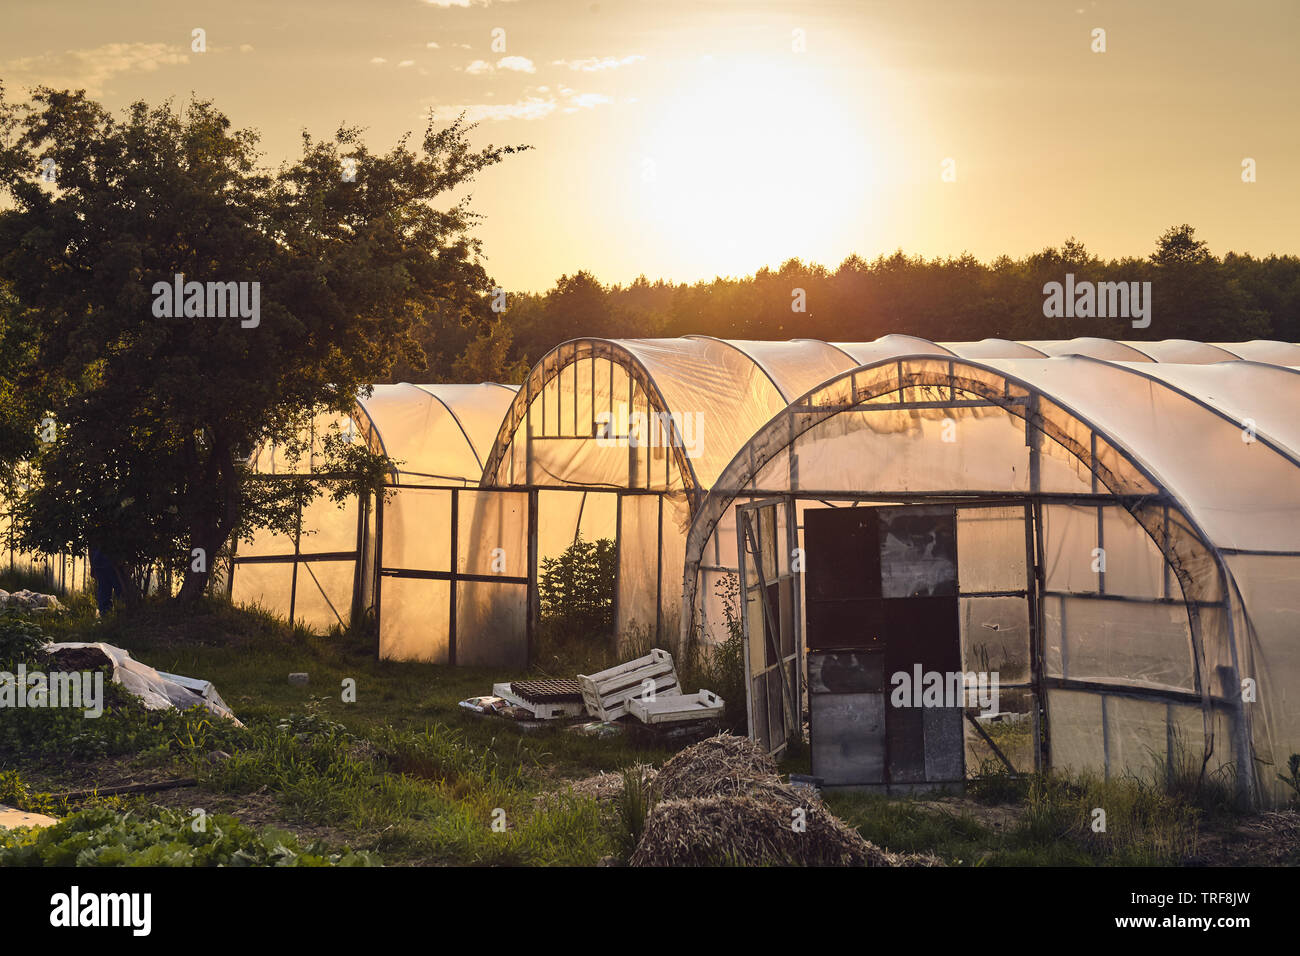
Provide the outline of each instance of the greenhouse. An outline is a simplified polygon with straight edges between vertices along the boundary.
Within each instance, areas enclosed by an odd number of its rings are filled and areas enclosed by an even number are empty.
[[[725,577],[739,574],[751,734],[777,752],[810,716],[814,771],[839,781],[899,788],[957,780],[991,760],[1022,772],[1050,766],[1113,775],[1148,771],[1153,764],[1228,778],[1250,798],[1278,798],[1277,772],[1300,746],[1300,652],[1294,626],[1300,611],[1300,428],[1292,414],[1300,402],[1300,374],[1262,361],[1296,361],[1294,346],[1277,343],[1196,347],[1195,343],[1141,343],[1144,359],[1122,360],[1123,343],[1089,343],[1088,351],[1054,342],[1007,348],[988,343],[948,346],[949,357],[917,354],[885,358],[848,370],[804,394],[757,431],[720,474],[697,509],[686,546],[682,640],[726,637]],[[1001,725],[1025,729],[998,737],[961,707],[885,712],[886,676],[915,668],[926,673],[999,674]],[[1178,365],[1154,362],[1160,353],[1180,358]],[[1021,347],[1056,357],[1026,357]]]
[[[522,668],[535,652],[541,569],[577,541],[612,541],[616,563],[612,600],[616,639],[682,650],[736,636],[745,642],[750,733],[775,753],[810,719],[815,769],[892,788],[958,779],[993,761],[1018,772],[1052,766],[1119,775],[1157,762],[1227,779],[1256,800],[1276,797],[1276,771],[1300,745],[1300,651],[1293,641],[1300,548],[1299,346],[1288,343],[1119,342],[1108,340],[942,343],[893,334],[865,343],[727,341],[700,336],[655,340],[575,339],[549,352],[520,385],[377,386],[340,425],[397,462],[382,500],[309,504],[297,540],[266,535],[239,549],[231,594],[319,628],[375,613],[382,658]],[[880,697],[880,679],[910,662],[927,672],[998,673],[997,727],[950,708],[895,720],[869,745],[852,737]],[[262,450],[259,471],[277,473],[275,449]]]
[[[1240,361],[1241,356],[1281,365],[1300,364],[1300,346],[1273,341],[1216,346],[1182,340],[1129,344],[1094,338],[1024,343],[992,339],[974,343],[936,343],[902,334],[859,343],[726,341],[703,336],[650,340],[577,339],[554,348],[533,368],[505,415],[484,470],[482,486],[535,490],[540,531],[537,559],[553,556],[576,538],[612,538],[617,550],[615,617],[619,637],[648,636],[667,647],[682,639],[682,577],[686,536],[700,504],[723,470],[758,430],[806,391],[858,365],[899,356],[924,354],[974,358],[1035,358],[1072,354],[1145,364]],[[714,597],[719,579],[737,568],[717,553],[703,563],[705,603],[701,609],[706,642],[716,640],[725,617]]]
[[[473,385],[402,385],[378,385],[345,416],[322,415],[313,420],[308,454],[295,462],[288,462],[283,449],[268,445],[258,451],[252,466],[269,481],[287,472],[313,473],[323,466],[323,438],[334,428],[394,460],[385,502],[350,498],[341,506],[322,494],[300,511],[296,537],[263,531],[238,546],[231,582],[232,600],[256,604],[318,631],[348,624],[354,616],[386,608],[380,619],[380,656],[454,662],[456,626],[454,592],[473,591],[470,582],[460,580],[469,560],[478,560],[477,548],[455,550],[454,524],[475,521],[482,499],[473,492],[482,474],[482,460],[515,389],[492,383]],[[513,586],[524,606],[526,577],[521,572]]]

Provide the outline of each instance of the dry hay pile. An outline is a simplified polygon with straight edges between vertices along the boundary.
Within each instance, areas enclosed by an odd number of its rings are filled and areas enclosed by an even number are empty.
[[[643,836],[629,862],[633,866],[726,865],[897,866],[934,865],[934,858],[891,853],[871,844],[829,812],[816,794],[795,789],[781,782],[772,759],[749,740],[723,734],[686,749],[668,761],[653,780],[652,789],[656,802],[647,819]]]
[[[793,807],[749,796],[733,795],[667,801],[655,806],[648,820],[644,834],[629,863],[633,866],[784,865],[827,866],[906,866],[911,860],[879,849],[843,824],[814,799],[805,802],[803,831],[795,829]]]
[[[769,793],[778,798],[794,792],[781,783],[775,764],[770,756],[749,739],[726,734],[720,734],[683,750],[666,762],[655,778],[652,789],[655,800],[675,800],[730,795]]]

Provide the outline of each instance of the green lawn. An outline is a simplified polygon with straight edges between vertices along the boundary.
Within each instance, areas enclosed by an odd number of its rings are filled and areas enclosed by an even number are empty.
[[[143,717],[134,709],[113,710],[98,721],[64,719],[0,736],[0,769],[19,776],[0,779],[0,800],[61,814],[91,805],[155,822],[113,838],[132,846],[177,823],[162,809],[230,815],[254,827],[285,827],[302,842],[292,859],[315,860],[350,849],[388,864],[596,864],[604,858],[625,859],[631,845],[618,803],[567,790],[571,782],[644,763],[660,765],[670,753],[635,748],[623,737],[596,739],[553,726],[527,732],[508,720],[473,716],[456,705],[466,697],[490,693],[493,682],[524,676],[492,670],[378,661],[372,639],[358,634],[315,635],[288,627],[267,614],[214,601],[192,609],[156,603],[97,622],[87,597],[72,596],[67,614],[36,620],[51,639],[103,641],[127,648],[138,659],[161,670],[211,680],[248,729],[239,733],[198,713]],[[1208,825],[1232,827],[1235,819],[1219,808],[1210,814],[1178,794],[1136,781],[1068,781],[1053,777],[1018,781],[992,778],[973,785],[966,797],[893,799],[859,794],[828,793],[827,806],[869,840],[895,852],[930,852],[956,865],[1177,864],[1199,852],[1201,831]],[[185,776],[198,778],[199,787],[60,805],[41,794]],[[280,840],[263,836],[244,847],[252,859],[280,852]],[[1108,831],[1098,835],[1088,824],[1096,806],[1108,807]],[[807,772],[806,751],[787,756],[782,771]],[[356,703],[343,702],[343,684],[355,680]],[[310,674],[306,687],[289,684],[291,671]],[[218,860],[226,849],[204,846],[201,851]],[[110,862],[127,853],[115,844]],[[49,711],[23,717],[42,721]]]

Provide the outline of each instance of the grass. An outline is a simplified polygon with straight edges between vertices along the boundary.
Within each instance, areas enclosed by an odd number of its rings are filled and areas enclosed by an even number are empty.
[[[665,751],[633,749],[623,738],[596,740],[554,728],[527,733],[507,721],[475,717],[457,706],[460,699],[484,693],[504,675],[497,671],[376,660],[372,639],[364,633],[313,634],[289,627],[264,612],[211,601],[190,609],[164,603],[117,611],[97,622],[91,604],[37,622],[51,640],[99,640],[127,648],[138,659],[158,669],[211,680],[249,729],[239,734],[199,713],[127,720],[108,713],[91,727],[99,750],[9,746],[0,755],[0,769],[16,765],[47,789],[83,787],[86,759],[131,753],[131,766],[198,776],[204,790],[227,799],[272,794],[276,819],[290,825],[329,828],[337,840],[380,852],[387,861],[401,863],[595,863],[618,850],[618,830],[592,800],[561,795],[540,804],[538,794],[563,790],[566,781],[669,756]],[[42,720],[72,719],[79,735],[87,722],[60,713],[32,712]],[[356,702],[344,702],[344,680],[356,681]],[[290,685],[290,672],[308,672],[309,686]],[[231,754],[214,762],[208,756],[217,749]]]
[[[202,789],[124,798],[94,798],[77,806],[153,818],[161,806],[233,814],[248,823],[290,827],[302,834],[305,859],[348,859],[349,847],[389,864],[582,865],[629,857],[652,807],[636,772],[621,800],[605,805],[566,789],[569,782],[600,772],[621,772],[639,763],[662,764],[668,752],[636,749],[622,737],[596,739],[550,727],[528,733],[510,722],[473,716],[456,705],[509,675],[490,670],[376,660],[374,636],[362,630],[319,635],[292,628],[263,611],[211,601],[190,609],[164,603],[115,612],[98,622],[88,597],[71,596],[67,613],[33,619],[54,640],[95,640],[118,644],[155,668],[211,680],[248,728],[241,732],[201,712],[141,714],[125,707],[90,723],[47,711],[28,712],[47,723],[0,739],[0,800],[60,814],[75,808],[49,799],[49,791],[79,789],[107,766],[130,777],[196,776]],[[1222,797],[1232,787],[1194,786],[1179,762],[1172,770],[1157,767],[1150,780],[1013,776],[990,763],[961,802],[829,792],[827,807],[873,842],[896,852],[931,852],[957,865],[1175,865],[1198,850],[1198,826],[1228,811]],[[720,657],[690,664],[699,680],[726,680]],[[808,772],[807,748],[795,748],[782,763],[782,772]],[[289,684],[290,672],[308,672],[309,686]],[[1096,808],[1106,810],[1106,830],[1093,830]],[[356,702],[344,702],[343,686],[355,680]],[[154,830],[130,830],[136,844]],[[262,838],[245,834],[252,854]]]

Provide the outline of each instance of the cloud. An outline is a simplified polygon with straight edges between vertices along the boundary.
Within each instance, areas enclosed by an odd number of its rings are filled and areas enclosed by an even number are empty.
[[[456,8],[468,8],[472,6],[490,6],[495,0],[424,0],[425,4],[443,9]],[[496,0],[496,2],[512,2],[512,0]]]
[[[401,68],[409,67],[414,65],[414,60],[406,59],[408,60],[403,60],[398,63],[398,67]]]
[[[433,49],[439,49],[440,45],[436,42],[431,41],[426,44],[426,48]]]
[[[480,75],[492,73],[496,70],[500,70],[529,73],[537,72],[533,61],[525,57],[517,56],[506,56],[496,62],[495,66],[489,62],[481,59],[476,59],[464,68],[458,68],[471,75]]]
[[[24,57],[0,64],[0,75],[21,85],[45,85],[57,88],[84,88],[89,95],[101,96],[110,80],[121,73],[157,71],[160,67],[186,64],[190,60],[181,47],[160,43],[112,43],[89,49],[75,50]]]
[[[573,113],[613,102],[611,97],[597,93],[578,94],[568,89],[562,89],[558,96],[544,86],[526,90],[522,98],[512,103],[505,104],[487,103],[447,105],[432,108],[435,118],[441,120],[450,120],[464,112],[470,122],[512,120],[510,119],[535,120],[546,118],[558,112]]]
[[[645,55],[628,55],[621,58],[611,56],[600,58],[594,57],[571,60],[558,60],[552,61],[552,65],[563,66],[575,71],[592,72],[614,69],[645,60]]]
[[[569,112],[573,112],[579,109],[588,109],[613,102],[612,97],[603,94],[595,93],[585,93],[572,96],[569,101],[571,106],[564,111]]]
[[[556,99],[549,97],[527,96],[523,99],[512,104],[467,104],[439,107],[435,109],[435,116],[440,119],[450,119],[464,112],[469,122],[478,122],[486,120],[495,121],[514,119],[534,120],[543,118],[553,113],[557,108]]]
[[[380,57],[372,57],[369,62],[372,64],[383,64],[387,62],[386,58]]]
[[[525,57],[517,56],[507,56],[498,61],[497,68],[499,69],[530,73],[536,72],[535,66],[531,60]]]

